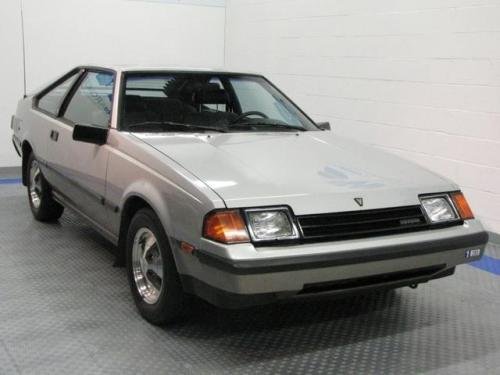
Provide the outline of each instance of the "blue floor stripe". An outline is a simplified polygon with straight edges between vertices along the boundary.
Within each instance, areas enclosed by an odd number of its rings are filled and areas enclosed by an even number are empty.
[[[468,264],[470,265],[485,271],[492,273],[496,275],[500,275],[500,259],[497,259],[490,256],[484,255],[483,256],[480,260],[470,263]]]
[[[0,185],[15,184],[20,184],[22,183],[22,179],[20,178],[3,178],[5,179],[0,179]]]

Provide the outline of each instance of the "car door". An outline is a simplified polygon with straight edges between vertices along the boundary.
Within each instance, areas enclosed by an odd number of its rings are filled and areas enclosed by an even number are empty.
[[[86,70],[69,93],[62,106],[60,114],[60,121],[52,125],[48,153],[48,163],[58,176],[59,181],[55,188],[56,192],[66,205],[71,206],[103,229],[108,227],[108,223],[105,205],[106,174],[109,151],[108,146],[81,142],[73,140],[73,129],[75,125],[88,125],[96,127],[109,128],[110,122],[115,76],[114,72],[102,70]]]
[[[83,70],[75,69],[59,79],[35,97],[34,102],[34,108],[35,110],[29,119],[32,123],[30,130],[30,140],[36,157],[39,161],[44,175],[51,185],[57,186],[59,182],[57,176],[53,173],[51,169],[45,167],[48,160],[49,144],[53,134],[52,130],[56,127],[59,121],[59,112],[65,97],[78,79]]]

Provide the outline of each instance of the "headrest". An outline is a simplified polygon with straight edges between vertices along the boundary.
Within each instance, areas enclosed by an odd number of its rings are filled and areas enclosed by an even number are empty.
[[[203,86],[196,94],[196,102],[199,104],[227,104],[229,100],[229,97],[226,91],[220,88],[220,86],[216,83],[208,83]]]
[[[126,95],[124,99],[125,109],[125,110],[130,111],[135,111],[140,110],[144,108],[144,103],[141,97],[137,95]]]

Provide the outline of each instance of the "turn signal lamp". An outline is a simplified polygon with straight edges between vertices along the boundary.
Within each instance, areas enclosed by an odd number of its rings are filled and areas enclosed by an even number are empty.
[[[231,244],[249,242],[249,235],[244,221],[239,211],[237,210],[229,210],[225,211],[215,211],[207,215],[205,219],[203,231],[203,236],[214,241],[227,244]]]
[[[470,207],[465,197],[462,192],[456,192],[451,194],[452,199],[456,209],[460,216],[463,220],[473,219],[475,217],[474,216]]]

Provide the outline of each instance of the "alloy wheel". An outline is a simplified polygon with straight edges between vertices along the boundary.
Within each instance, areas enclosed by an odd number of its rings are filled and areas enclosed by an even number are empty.
[[[42,176],[38,161],[34,160],[33,161],[30,168],[30,183],[29,188],[30,198],[31,202],[35,209],[39,208],[41,204],[42,186]]]
[[[163,289],[163,260],[157,239],[151,230],[147,228],[140,228],[135,235],[132,252],[132,270],[135,283],[138,293],[146,303],[153,304],[157,302]]]

